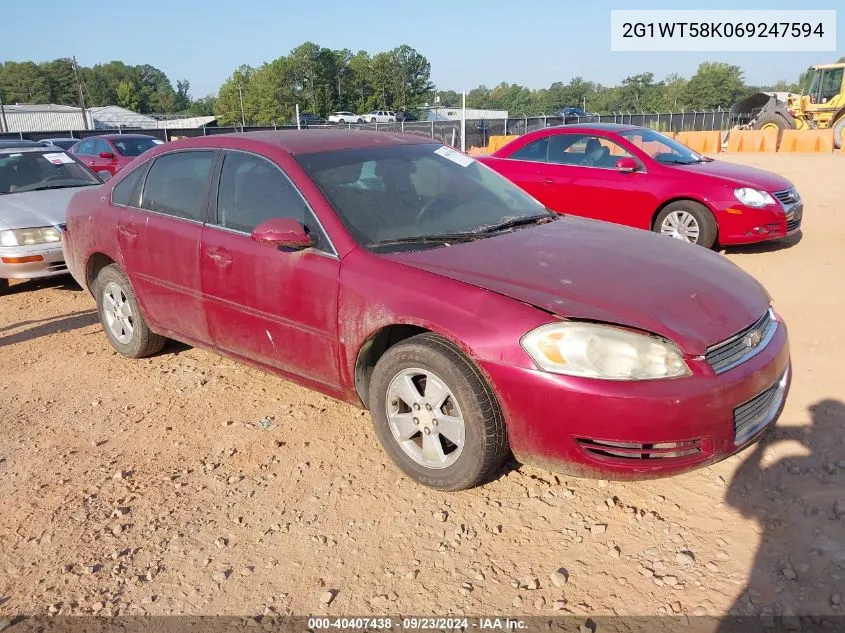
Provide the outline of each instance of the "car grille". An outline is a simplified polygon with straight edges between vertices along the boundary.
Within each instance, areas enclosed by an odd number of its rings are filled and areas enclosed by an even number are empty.
[[[607,441],[582,438],[576,438],[578,445],[586,452],[598,457],[634,460],[642,460],[665,459],[685,457],[701,453],[701,440],[697,439],[674,442],[644,443]]]
[[[773,196],[784,205],[790,205],[799,202],[800,199],[795,188],[790,188],[790,189],[773,192]]]
[[[799,228],[801,224],[801,218],[800,216],[796,218],[794,211],[790,211],[787,215],[787,232],[791,232]]]
[[[764,349],[771,339],[777,328],[777,322],[773,310],[769,309],[755,323],[724,341],[708,348],[706,352],[705,359],[716,374],[721,374],[748,360]]]
[[[740,445],[746,442],[774,420],[780,409],[784,399],[788,377],[788,367],[777,382],[750,400],[736,407],[733,414],[734,432],[734,439],[735,445]]]

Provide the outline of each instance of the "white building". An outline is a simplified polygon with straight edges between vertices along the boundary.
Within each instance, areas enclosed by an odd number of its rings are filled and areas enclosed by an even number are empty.
[[[72,106],[49,104],[42,104],[28,105],[3,105],[5,123],[4,132],[19,132],[76,131],[86,129],[80,108]],[[159,119],[138,113],[119,106],[88,107],[87,116],[88,129],[95,130],[144,129],[173,129],[196,128],[212,124],[217,120],[214,116]],[[3,117],[0,117],[0,124],[3,124]]]
[[[427,107],[427,121],[436,121],[461,120],[464,110],[459,107],[453,107],[437,106],[437,107]],[[467,120],[500,120],[508,118],[508,110],[495,110],[467,108],[465,111],[465,116]]]

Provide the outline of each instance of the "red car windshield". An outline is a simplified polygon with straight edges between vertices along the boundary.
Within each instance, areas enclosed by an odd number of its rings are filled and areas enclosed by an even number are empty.
[[[100,184],[99,180],[84,166],[62,151],[57,151],[9,153],[0,155],[0,194],[17,193],[47,189],[75,187]]]
[[[381,247],[403,241],[425,242],[431,237],[430,246],[444,243],[436,237],[481,237],[497,229],[555,219],[556,215],[512,183],[472,158],[438,144],[414,144],[361,148],[302,155],[296,158],[329,201],[344,224],[358,242],[369,247]]]
[[[156,146],[154,139],[150,138],[130,138],[126,139],[120,139],[111,141],[117,150],[122,156],[131,157],[135,157]]]
[[[669,164],[691,164],[703,162],[708,162],[705,158],[673,139],[653,130],[637,128],[620,132],[620,135],[659,162]]]

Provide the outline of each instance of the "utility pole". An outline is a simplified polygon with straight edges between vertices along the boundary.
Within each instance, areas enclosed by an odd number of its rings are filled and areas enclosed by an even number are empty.
[[[2,99],[2,91],[0,91],[0,132],[6,132],[10,131],[8,125],[6,118],[5,109],[4,103]]]
[[[84,129],[89,130],[88,119],[85,104],[82,85],[80,79],[75,55],[72,59],[72,66],[78,90],[79,104],[83,120]]]
[[[245,118],[243,100],[242,89],[242,85],[239,81],[238,86],[239,96],[241,113],[242,123],[242,133],[245,125]]]

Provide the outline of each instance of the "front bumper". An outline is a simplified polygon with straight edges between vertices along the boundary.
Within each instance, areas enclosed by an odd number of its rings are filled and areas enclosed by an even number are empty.
[[[717,376],[703,360],[690,360],[694,375],[677,379],[635,382],[582,379],[482,361],[481,368],[490,378],[505,417],[512,450],[517,460],[571,475],[612,479],[643,479],[673,475],[718,462],[756,441],[779,417],[789,389],[790,355],[786,326],[780,321],[770,343],[750,360]]]
[[[61,242],[56,243],[24,246],[0,247],[0,278],[13,279],[33,279],[67,274],[68,270],[66,266]],[[21,259],[35,261],[16,261]]]
[[[719,244],[724,245],[734,245],[754,243],[787,237],[800,232],[803,215],[803,202],[799,202],[789,205],[783,205],[779,203],[763,209],[756,209],[736,204],[728,205],[723,209],[716,211],[719,218]]]

